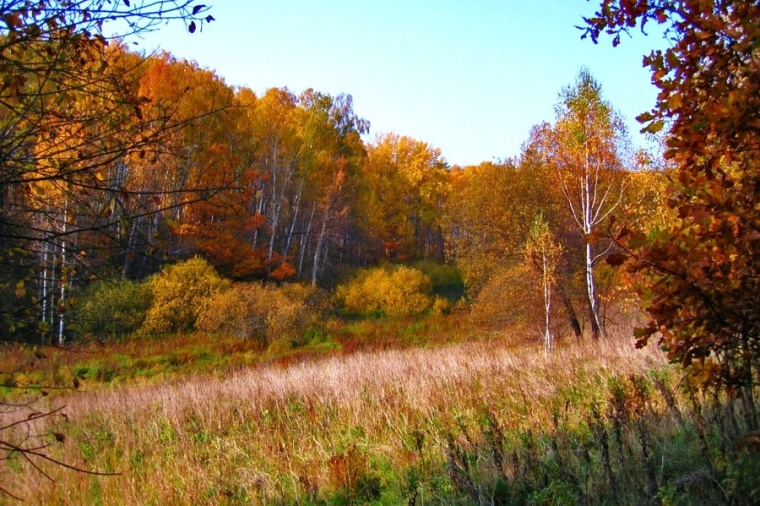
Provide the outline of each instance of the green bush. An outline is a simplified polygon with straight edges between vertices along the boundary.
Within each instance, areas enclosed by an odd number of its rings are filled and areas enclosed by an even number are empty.
[[[343,307],[345,313],[353,315],[370,316],[380,314],[391,316],[405,316],[421,314],[430,308],[432,301],[430,294],[432,288],[430,278],[420,271],[411,267],[401,266],[385,266],[362,271],[352,280],[346,284],[339,286],[336,292],[336,298]]]
[[[299,342],[318,319],[319,313],[317,309],[318,290],[298,285],[286,285],[282,288],[256,283],[242,283],[234,285],[229,291],[217,294],[208,300],[198,320],[198,330],[211,333],[216,333],[259,341],[263,348],[275,342],[288,343]]]
[[[456,301],[465,296],[465,288],[463,278],[458,268],[454,265],[430,261],[422,261],[414,264],[414,268],[420,271],[430,278],[433,295],[444,297],[451,301]]]
[[[201,258],[194,258],[168,267],[147,280],[153,296],[153,303],[148,311],[143,328],[144,332],[158,335],[171,333],[193,331],[196,321],[206,302],[214,296],[229,289],[230,283],[219,275],[211,265]]]
[[[71,323],[72,329],[79,334],[104,339],[116,339],[125,337],[137,331],[143,324],[152,301],[152,293],[149,285],[145,283],[139,283],[124,279],[116,280],[99,280],[91,283],[77,299],[72,310]]]

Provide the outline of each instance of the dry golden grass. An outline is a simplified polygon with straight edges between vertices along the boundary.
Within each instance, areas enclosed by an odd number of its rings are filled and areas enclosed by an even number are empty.
[[[88,469],[121,473],[114,477],[95,477],[47,465],[43,467],[53,480],[49,481],[18,458],[8,464],[0,477],[5,488],[35,504],[210,504],[294,502],[310,499],[329,499],[356,484],[347,479],[344,470],[375,477],[389,490],[412,489],[411,469],[434,482],[433,473],[445,467],[443,452],[447,435],[460,434],[484,412],[493,413],[504,427],[542,429],[551,413],[545,401],[564,389],[604,383],[609,376],[640,373],[664,364],[662,354],[654,349],[635,350],[630,339],[618,338],[609,341],[562,346],[546,360],[537,348],[513,349],[498,339],[452,345],[441,348],[376,351],[329,357],[301,363],[261,365],[220,377],[193,375],[159,385],[104,388],[80,392],[52,401],[65,403],[67,421],[60,417],[32,421],[30,429],[34,434],[61,432],[67,435],[66,443],[54,445],[51,454]],[[431,501],[444,492],[428,487]]]

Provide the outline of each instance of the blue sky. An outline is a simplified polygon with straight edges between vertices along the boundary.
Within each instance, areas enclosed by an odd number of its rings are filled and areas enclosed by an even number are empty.
[[[534,124],[553,120],[555,103],[562,88],[572,83],[585,65],[602,85],[604,95],[627,119],[635,144],[643,145],[634,116],[653,107],[656,93],[647,70],[642,67],[642,56],[663,42],[660,38],[637,35],[613,49],[608,38],[596,45],[580,38],[581,15],[592,15],[599,0],[255,0],[207,0],[216,21],[191,36],[182,25],[168,25],[140,41],[138,48],[149,51],[159,47],[217,72],[230,85],[249,87],[259,94],[271,87],[286,87],[297,94],[309,87],[331,94],[352,94],[356,113],[371,122],[371,134],[394,132],[416,138],[440,149],[450,164],[466,165],[516,156]]]

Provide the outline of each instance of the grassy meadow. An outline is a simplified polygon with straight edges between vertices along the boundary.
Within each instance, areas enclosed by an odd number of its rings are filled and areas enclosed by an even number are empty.
[[[76,383],[79,389],[50,389],[31,406],[39,413],[61,410],[5,430],[5,439],[50,444],[43,450],[49,456],[82,469],[114,475],[92,475],[13,453],[0,467],[2,488],[32,504],[556,504],[750,504],[757,491],[754,454],[737,450],[733,437],[742,431],[738,407],[721,399],[708,399],[688,386],[655,347],[636,351],[627,331],[600,343],[563,343],[547,358],[536,344],[520,344],[499,333],[476,335],[458,327],[455,317],[423,320],[360,322],[332,328],[339,338],[317,337],[311,345],[287,354],[264,353],[238,341],[195,336],[83,346],[72,351],[6,349],[3,360],[25,362],[25,377],[52,384]],[[388,345],[360,345],[385,331]],[[3,416],[5,424],[27,411],[7,408]]]
[[[192,0],[7,1],[0,2],[0,503],[62,506],[227,505],[556,505],[665,506],[760,505],[760,177],[760,1],[596,0],[596,14],[565,20],[579,38],[621,40],[621,34],[656,23],[652,51],[634,64],[649,67],[658,98],[637,117],[647,145],[631,140],[626,121],[586,65],[558,93],[551,118],[539,118],[518,150],[463,167],[441,148],[396,132],[372,133],[349,93],[234,86],[212,67],[162,50],[147,52],[135,39],[172,21],[198,38],[218,12]],[[507,29],[479,29],[473,38],[465,29],[507,13],[489,6],[486,16],[458,15],[453,1],[434,10],[347,19],[353,8],[315,5],[317,16],[306,15],[306,2],[297,8],[309,31],[287,16],[275,44],[237,43],[238,60],[268,52],[297,71],[319,69],[319,55],[372,82],[355,64],[366,61],[390,78],[380,53],[351,55],[357,34],[371,41],[381,23],[420,22],[402,46],[380,43],[394,64],[412,54],[417,71],[397,80],[414,99],[413,81],[440,83],[439,74],[464,77],[467,83],[438,106],[457,128],[496,130],[487,122],[468,121],[459,111],[487,109],[508,97],[536,106],[535,100],[501,86],[491,63],[481,79],[474,72],[495,48],[495,63],[515,52],[545,73],[507,79],[528,86],[565,75],[526,51],[542,44],[499,45]],[[280,52],[295,34],[308,34],[306,66]],[[240,1],[234,13],[252,34],[273,15],[245,15]],[[424,30],[455,43],[442,66],[431,57],[439,47]],[[382,86],[376,87],[390,114],[404,107]],[[561,32],[532,27],[541,39]]]

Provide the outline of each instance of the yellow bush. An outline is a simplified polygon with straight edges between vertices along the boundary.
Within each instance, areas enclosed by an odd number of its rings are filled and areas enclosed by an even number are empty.
[[[288,343],[300,340],[317,319],[318,313],[309,303],[310,297],[315,298],[317,293],[315,289],[302,288],[298,285],[286,285],[282,288],[256,283],[241,283],[233,286],[231,290],[216,295],[207,302],[198,320],[197,329],[206,332],[224,334],[241,338],[257,340],[265,347],[275,342],[283,342]]]
[[[279,289],[285,296],[292,300],[302,301],[309,310],[316,316],[323,316],[331,307],[331,302],[329,293],[322,289],[308,284],[294,283],[288,283],[281,286]]]
[[[443,297],[437,296],[434,300],[432,310],[434,314],[440,316],[450,314],[453,308],[452,303],[447,299]]]
[[[194,258],[169,267],[147,280],[153,296],[153,302],[147,313],[142,330],[147,333],[156,334],[166,334],[176,332],[185,332],[193,330],[197,319],[207,300],[217,294],[229,289],[230,283],[218,275],[214,268],[201,258]]]
[[[400,266],[398,267],[380,267],[363,271],[355,278],[346,284],[339,286],[336,292],[336,298],[343,306],[345,313],[367,316],[375,314],[382,314],[390,316],[404,316],[421,314],[431,307],[432,301],[430,296],[431,286],[430,279],[420,271],[409,267]]]
[[[261,306],[267,298],[262,286],[255,284],[248,285],[238,284],[231,289],[218,294],[206,301],[205,305],[198,318],[196,326],[199,331],[213,333],[217,333],[247,339],[259,340],[264,347],[266,343],[266,312],[256,311],[257,306]]]

